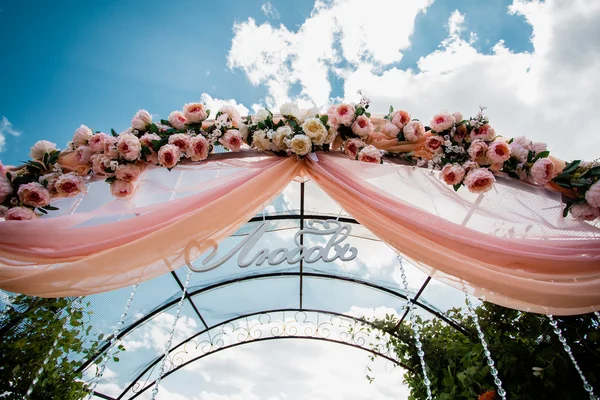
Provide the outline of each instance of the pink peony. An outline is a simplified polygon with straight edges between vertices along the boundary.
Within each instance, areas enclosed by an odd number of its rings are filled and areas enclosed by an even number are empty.
[[[1,175],[0,176],[0,203],[4,202],[4,201],[7,197],[13,193],[13,189],[12,184],[8,178],[7,178],[5,173]]]
[[[125,159],[131,161],[135,161],[140,157],[141,151],[141,144],[138,138],[134,135],[130,133],[124,133],[119,136],[116,145],[118,153]]]
[[[181,130],[185,128],[185,127],[188,122],[187,118],[179,111],[173,111],[169,116],[168,118],[169,124],[173,127],[178,130]]]
[[[570,209],[571,214],[573,218],[588,221],[592,221],[600,216],[600,209],[597,207],[591,207],[588,203],[584,202],[580,202],[573,205]]]
[[[107,136],[104,141],[104,155],[111,158],[117,158],[119,154],[119,153],[116,146],[117,142],[117,138],[111,136]]]
[[[384,126],[381,128],[380,132],[384,135],[389,139],[396,139],[398,134],[400,130],[397,126],[390,122],[386,122]]]
[[[462,113],[457,111],[458,112],[454,112],[452,115],[454,119],[456,125],[457,124],[464,120]]]
[[[58,177],[53,185],[59,197],[73,197],[81,193],[85,193],[86,189],[85,184],[83,178],[74,173],[68,173]]]
[[[88,164],[90,161],[92,155],[94,154],[92,150],[89,146],[79,146],[75,151],[75,158],[78,164]]]
[[[159,141],[161,140],[160,136],[154,133],[147,133],[143,135],[142,135],[140,139],[139,140],[141,145],[149,148],[152,154],[155,154],[153,146],[152,141]]]
[[[32,210],[28,208],[24,207],[14,207],[7,210],[4,217],[7,221],[12,220],[12,221],[21,220],[33,220],[38,218],[38,215]]]
[[[481,127],[473,129],[470,134],[470,137],[472,141],[479,139],[486,141],[490,141],[494,139],[495,135],[495,132],[493,128],[489,124],[485,124],[481,126]]]
[[[43,207],[49,205],[51,199],[51,195],[49,191],[44,186],[39,183],[35,182],[31,182],[20,186],[17,193],[19,198],[23,204],[28,205],[34,207]]]
[[[523,136],[519,136],[521,137],[514,137],[512,143],[515,144],[516,144],[528,150],[532,150],[532,141],[527,138]]]
[[[72,140],[75,147],[78,147],[82,145],[87,145],[88,141],[93,135],[93,133],[91,129],[84,125],[80,125],[80,127],[76,130]]]
[[[38,182],[46,187],[50,192],[52,196],[53,196],[57,195],[56,186],[55,187],[56,182],[61,175],[62,177],[62,173],[54,172],[56,173],[50,173],[43,175],[39,177]]]
[[[465,175],[466,171],[461,165],[457,164],[446,164],[441,171],[441,176],[446,184],[451,185],[455,185],[461,183]]]
[[[479,140],[472,143],[467,151],[468,155],[469,155],[470,159],[481,164],[485,164],[486,162],[485,158],[488,151],[488,147],[485,142]]]
[[[454,125],[455,122],[453,116],[446,112],[435,114],[430,123],[432,129],[437,132],[442,132],[451,129]]]
[[[339,126],[339,123],[337,119],[336,112],[336,105],[331,105],[327,112],[328,120],[328,125],[336,130]]]
[[[479,164],[473,161],[467,161],[462,164],[462,167],[468,172],[475,169],[479,168]]]
[[[593,184],[590,187],[585,194],[585,198],[587,203],[591,206],[593,207],[600,208],[600,181],[598,181]]]
[[[104,151],[104,145],[105,141],[109,136],[104,133],[100,132],[93,135],[88,141],[88,145],[92,150],[95,153],[99,153]]]
[[[241,117],[239,113],[233,106],[229,105],[225,105],[219,110],[221,114],[226,114],[231,122],[233,127],[237,128],[241,122]]]
[[[530,176],[535,183],[540,185],[544,185],[548,183],[555,175],[555,168],[554,164],[550,159],[546,158],[539,158],[533,165],[530,170]]]
[[[133,183],[127,181],[119,180],[114,180],[110,185],[111,194],[115,197],[119,198],[123,198],[132,195],[134,191],[134,187]]]
[[[495,182],[495,178],[493,174],[488,170],[484,168],[477,168],[468,172],[463,182],[470,192],[475,193],[484,193],[490,190]]]
[[[403,129],[403,133],[406,140],[410,142],[416,142],[424,136],[425,130],[423,125],[420,121],[411,121],[406,124]]]
[[[358,160],[363,162],[374,163],[381,163],[381,151],[374,146],[368,145],[360,150],[358,154]]]
[[[179,161],[181,157],[181,153],[178,147],[170,144],[166,144],[159,149],[158,156],[158,160],[161,165],[167,168],[172,168],[176,166]]]
[[[365,147],[366,147],[366,145],[362,140],[358,139],[348,139],[344,144],[344,152],[352,159],[356,159],[360,150]]]
[[[531,145],[531,150],[536,154],[547,151],[547,147],[546,143],[542,142],[533,142]]]
[[[204,104],[200,103],[189,103],[184,105],[183,109],[183,113],[187,120],[192,123],[196,123],[201,122],[207,118],[207,113]]]
[[[501,141],[491,143],[488,149],[486,154],[491,163],[502,163],[506,161],[510,158],[510,148],[508,143]]]
[[[139,110],[135,115],[132,120],[131,123],[132,127],[138,130],[139,131],[145,131],[149,125],[151,125],[152,121],[152,117],[150,113],[148,111],[144,110]]]
[[[235,152],[239,151],[244,142],[242,137],[239,131],[235,129],[228,129],[225,133],[219,140],[219,144],[220,143],[227,149],[231,151]]]
[[[96,174],[102,176],[114,176],[114,172],[107,172],[108,166],[110,166],[110,162],[115,160],[109,157],[104,154],[97,154],[92,156],[90,160],[92,167],[92,171]]]
[[[407,111],[401,110],[397,110],[392,114],[391,118],[391,122],[399,129],[403,129],[406,124],[411,121],[411,117],[409,113]]]
[[[443,152],[443,148],[442,146],[445,140],[441,137],[436,135],[432,135],[427,138],[425,142],[425,148],[431,153],[436,154],[441,153]]]
[[[140,167],[135,164],[122,164],[117,167],[115,173],[115,177],[119,180],[130,182],[136,181],[139,177],[142,171]]]
[[[514,142],[510,144],[510,152],[512,157],[516,158],[519,162],[523,163],[527,161],[529,150]]]
[[[168,140],[168,143],[174,145],[178,147],[182,155],[186,153],[189,147],[190,143],[190,136],[186,134],[180,133],[182,134],[175,134],[170,136]]]
[[[335,119],[337,122],[339,124],[347,126],[350,126],[355,116],[355,109],[354,105],[350,104],[344,104],[346,103],[338,105],[335,109]]]
[[[370,133],[373,132],[373,126],[370,120],[367,116],[363,114],[357,117],[353,123],[351,124],[351,128],[354,134],[358,136],[363,139],[367,138]]]
[[[208,157],[209,151],[209,143],[204,136],[198,135],[190,139],[190,146],[188,149],[187,157],[196,162],[204,160]]]
[[[34,160],[43,161],[45,154],[49,153],[56,150],[56,144],[45,140],[40,141],[36,142],[30,151],[30,157]]]

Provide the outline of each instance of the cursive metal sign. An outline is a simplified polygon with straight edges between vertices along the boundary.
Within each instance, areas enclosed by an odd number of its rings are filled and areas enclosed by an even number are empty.
[[[196,266],[194,262],[188,262],[189,268],[196,272],[207,272],[220,266],[239,253],[237,257],[237,263],[240,268],[245,268],[253,264],[260,266],[266,261],[270,265],[274,266],[286,262],[291,265],[297,263],[302,259],[307,263],[314,263],[320,260],[330,262],[339,259],[343,261],[349,261],[357,258],[358,250],[348,244],[340,244],[350,235],[351,226],[335,220],[308,220],[305,227],[297,232],[294,236],[295,247],[291,249],[281,248],[271,250],[264,248],[255,251],[254,248],[270,227],[270,223],[266,221],[262,223],[248,236],[225,255],[213,261],[217,255],[219,245],[214,245],[210,254],[201,262],[202,266]],[[304,235],[329,236],[327,243],[323,246],[316,245],[308,248],[302,244],[300,238]]]

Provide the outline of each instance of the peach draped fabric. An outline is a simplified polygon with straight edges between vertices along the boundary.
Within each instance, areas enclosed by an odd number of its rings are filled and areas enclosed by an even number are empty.
[[[73,213],[34,221],[0,221],[0,289],[46,297],[83,295],[111,290],[149,279],[181,267],[233,233],[259,211],[297,177],[309,177],[350,214],[380,238],[433,277],[460,288],[464,285],[474,295],[505,306],[542,313],[575,314],[600,310],[600,229],[590,224],[560,217],[560,194],[499,178],[494,190],[478,197],[465,191],[455,192],[426,170],[386,162],[382,165],[355,162],[340,154],[324,153],[301,160],[252,154],[232,159],[182,165],[170,172],[160,168],[148,168],[131,200],[111,200],[106,183],[91,184],[90,193],[79,202],[60,204],[61,210],[77,210]],[[107,198],[102,207],[93,207],[85,200]]]

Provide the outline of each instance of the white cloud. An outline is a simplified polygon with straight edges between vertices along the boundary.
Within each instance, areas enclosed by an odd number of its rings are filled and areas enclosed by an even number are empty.
[[[4,116],[2,116],[2,120],[0,122],[0,152],[4,151],[6,146],[6,135],[18,136],[22,133],[15,129],[10,121]]]
[[[202,93],[200,97],[200,101],[206,104],[207,109],[211,110],[210,118],[213,118],[221,107],[228,105],[234,106],[240,113],[242,115],[248,115],[249,111],[247,107],[233,99],[222,99],[214,98],[206,93]]]
[[[265,2],[267,3],[262,4],[261,9],[265,15],[269,18],[275,19],[279,19],[280,15],[276,7],[271,4],[270,2]]]
[[[160,313],[146,324],[132,332],[123,339],[122,343],[128,353],[140,349],[154,349],[158,355],[163,352],[174,321],[175,316],[168,313]],[[175,332],[173,342],[176,343],[190,336],[197,331],[197,322],[189,316],[181,315],[176,326],[177,328]]]

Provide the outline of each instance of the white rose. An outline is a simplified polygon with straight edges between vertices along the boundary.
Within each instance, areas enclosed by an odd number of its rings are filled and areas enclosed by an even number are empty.
[[[322,145],[327,137],[328,133],[326,128],[319,119],[315,118],[308,118],[302,125],[303,132],[311,139],[314,144],[318,145]]]
[[[82,145],[86,145],[88,141],[93,135],[93,133],[91,129],[84,125],[81,125],[75,132],[75,133],[72,140],[75,147],[78,147]]]
[[[273,142],[279,151],[287,148],[285,141],[293,136],[293,132],[291,128],[287,126],[283,126],[278,128],[276,132],[274,133],[272,138]]]
[[[301,134],[295,136],[290,140],[288,141],[288,145],[291,151],[296,154],[301,155],[305,155],[312,151],[312,147],[311,142],[311,138],[306,135]]]
[[[246,124],[241,123],[239,129],[239,131],[244,141],[247,141],[249,130]]]
[[[141,131],[145,131],[147,126],[151,124],[152,122],[152,117],[150,113],[148,111],[144,110],[139,110],[135,115],[131,121],[132,127],[136,129]]]
[[[257,123],[264,121],[270,116],[269,112],[265,109],[260,109],[256,114],[254,117],[254,122]]]
[[[258,130],[254,132],[253,136],[252,145],[257,149],[262,151],[266,151],[271,150],[272,144],[265,131],[263,130]]]
[[[280,108],[280,114],[284,116],[290,117],[294,117],[298,122],[298,123],[302,124],[307,116],[308,113],[304,113],[297,104],[293,103],[284,103]]]
[[[34,160],[43,160],[45,154],[50,152],[56,150],[56,144],[45,140],[40,141],[36,142],[30,151],[30,157]]]

